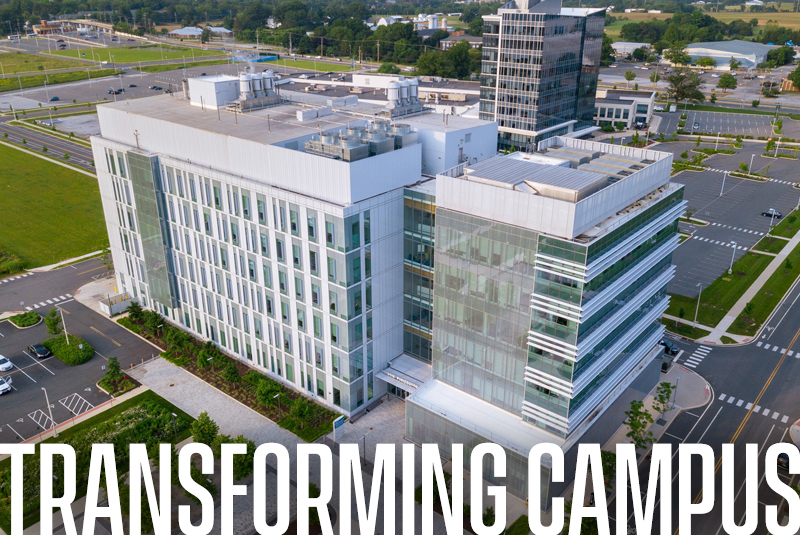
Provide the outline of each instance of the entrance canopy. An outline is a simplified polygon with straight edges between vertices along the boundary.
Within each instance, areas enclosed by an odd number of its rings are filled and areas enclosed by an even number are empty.
[[[413,392],[425,382],[432,377],[432,369],[430,365],[422,361],[408,355],[402,354],[389,362],[388,367],[377,374],[377,378],[402,390],[409,392]]]

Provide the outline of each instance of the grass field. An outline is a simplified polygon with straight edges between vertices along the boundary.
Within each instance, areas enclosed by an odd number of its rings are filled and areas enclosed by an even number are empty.
[[[0,213],[4,214],[0,219],[0,250],[17,255],[24,261],[27,268],[47,265],[95,251],[101,249],[107,238],[98,185],[96,179],[5,146],[0,146]]]
[[[776,238],[766,235],[751,249],[754,250],[777,254],[784,248],[789,241],[778,238]]]
[[[662,324],[665,325],[666,329],[671,332],[695,340],[709,335],[710,332],[699,328],[693,327],[691,324],[692,317],[684,320],[676,322],[670,319],[662,318]],[[690,323],[686,323],[687,320]]]
[[[275,66],[275,71],[280,72],[283,67],[293,68],[321,72],[345,72],[351,70],[349,59],[335,63],[331,63],[320,61],[315,62],[312,60],[293,60],[290,58],[280,58],[282,59],[265,62],[259,64],[271,65]],[[357,65],[356,69],[360,68]]]
[[[51,86],[57,84],[85,80],[89,78],[94,79],[118,74],[122,72],[117,70],[109,69],[100,69],[98,70],[80,71],[52,74],[32,75],[16,78],[18,77],[0,79],[0,92],[19,90],[21,83],[22,88],[37,87],[44,85],[45,81]]]
[[[732,275],[725,273],[702,291],[701,301],[697,319],[698,323],[710,327],[716,326],[719,322],[747,289],[775,257],[749,252],[733,264]],[[697,298],[691,298],[677,294],[670,294],[671,298],[667,313],[676,317],[680,317],[680,309],[684,308],[684,320],[689,321],[693,320],[697,304]]]
[[[767,319],[800,274],[800,245],[788,255],[786,259],[770,277],[758,293],[749,303],[751,310],[745,309],[734,322],[728,330],[729,333],[753,336]]]
[[[165,64],[142,66],[139,70],[150,73],[157,73],[181,69],[185,68],[183,63],[174,63],[176,64],[171,64],[163,65]],[[224,64],[228,63],[228,59],[218,59],[220,60],[215,60],[192,62],[188,62],[184,65],[187,68],[209,66]]]
[[[780,223],[773,228],[771,232],[772,235],[787,238],[792,238],[797,232],[800,226],[800,222],[797,221],[798,212],[795,210],[785,216]]]
[[[87,48],[73,48],[51,52],[50,54],[68,58],[73,57],[98,61],[105,61],[119,63],[130,63],[167,60],[179,60],[184,58],[188,61],[195,58],[224,56],[225,54],[218,50],[206,50],[165,45],[166,46],[147,45],[143,46],[107,48],[103,49],[86,47]]]
[[[79,67],[86,67],[85,63],[76,61],[57,58],[50,58],[37,55],[21,53],[0,53],[0,64],[2,68],[0,71],[6,75],[26,73],[49,70],[65,69]]]

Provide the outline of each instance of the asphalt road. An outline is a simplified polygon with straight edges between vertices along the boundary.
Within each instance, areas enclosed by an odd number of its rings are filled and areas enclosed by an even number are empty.
[[[716,459],[720,458],[723,444],[733,442],[735,459],[733,472],[717,467],[714,476],[715,505],[709,514],[693,517],[692,532],[713,535],[725,533],[721,526],[722,491],[732,487],[736,494],[734,513],[737,523],[741,524],[744,510],[745,444],[756,444],[759,451],[759,474],[763,474],[764,454],[770,445],[780,442],[790,442],[789,429],[800,416],[800,389],[795,388],[800,378],[800,328],[800,289],[795,287],[775,313],[758,339],[749,345],[736,347],[703,346],[678,340],[674,341],[683,351],[675,362],[685,370],[692,368],[709,382],[712,390],[712,399],[706,406],[683,412],[671,423],[658,443],[672,444],[674,454],[676,445],[698,443],[711,445]],[[767,505],[781,506],[782,499],[765,484],[764,478],[759,476],[758,484],[758,527],[754,533],[765,535],[764,512]],[[678,527],[678,482],[682,475],[677,466],[678,459],[674,455],[672,490],[673,499],[672,532]],[[702,488],[699,459],[692,459],[692,498],[698,497]],[[641,488],[646,489],[649,475],[649,462],[645,460],[640,469]],[[785,471],[779,471],[780,480],[797,485],[798,478]],[[653,534],[658,532],[659,513],[656,509]],[[614,519],[616,512],[613,501],[608,513]],[[712,494],[709,489],[704,489],[704,495]],[[628,526],[634,521],[629,516]]]
[[[80,287],[105,271],[99,260],[94,259],[47,273],[37,273],[0,283],[0,311],[24,311],[27,307],[45,303],[34,310],[45,315],[53,306],[63,309],[67,331],[84,339],[96,349],[95,356],[87,363],[77,366],[68,366],[53,357],[41,360],[34,358],[26,348],[49,337],[43,322],[29,329],[18,329],[8,322],[0,322],[0,353],[13,362],[14,369],[1,375],[12,377],[13,392],[0,398],[0,442],[17,442],[30,438],[53,425],[42,388],[46,388],[55,422],[61,423],[109,399],[109,397],[97,389],[96,382],[105,374],[103,367],[109,357],[116,356],[123,368],[150,358],[157,350],[115,323],[74,300],[73,296]]]
[[[0,117],[0,134],[3,140],[37,152],[42,150],[42,146],[48,148],[47,156],[62,159],[65,153],[69,155],[68,163],[93,171],[92,161],[93,157],[91,148],[80,144],[71,142],[65,139],[47,134],[27,127],[7,124],[13,117]],[[21,143],[24,138],[27,144]]]

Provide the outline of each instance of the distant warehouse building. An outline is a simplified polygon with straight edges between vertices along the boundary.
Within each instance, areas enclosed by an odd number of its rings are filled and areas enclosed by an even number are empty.
[[[651,44],[647,43],[625,42],[616,42],[611,45],[616,55],[628,55],[633,53],[636,49],[641,48],[645,48],[649,50],[651,48]]]
[[[717,69],[728,70],[731,58],[741,62],[742,68],[751,69],[766,61],[768,52],[773,47],[754,42],[738,40],[731,41],[709,42],[702,42],[690,44],[686,47],[686,51],[695,62],[698,58],[709,57],[717,61]]]

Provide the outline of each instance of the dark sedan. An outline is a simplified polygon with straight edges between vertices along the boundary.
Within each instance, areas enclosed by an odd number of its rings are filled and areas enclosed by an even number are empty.
[[[32,353],[34,357],[41,358],[46,358],[51,356],[53,354],[46,347],[41,344],[33,344],[28,346],[28,351]]]

